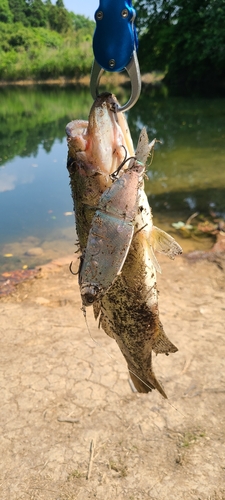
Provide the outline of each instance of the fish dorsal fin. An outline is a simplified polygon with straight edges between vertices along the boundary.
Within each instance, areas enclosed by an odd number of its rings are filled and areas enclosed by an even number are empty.
[[[147,133],[145,126],[140,133],[137,147],[135,157],[136,155],[136,159],[145,165],[146,162],[149,155],[155,144],[156,140],[155,138],[149,145],[149,141]]]
[[[170,259],[174,259],[176,255],[178,255],[182,253],[182,249],[180,245],[177,243],[173,237],[164,231],[160,229],[155,226],[153,226],[150,239],[150,243],[153,249],[154,250],[167,255]]]

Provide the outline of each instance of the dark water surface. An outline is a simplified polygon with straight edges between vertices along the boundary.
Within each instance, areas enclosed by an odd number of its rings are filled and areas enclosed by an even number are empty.
[[[66,166],[67,148],[65,134],[65,126],[71,119],[86,119],[92,102],[89,91],[70,87],[35,87],[30,88],[0,88],[0,270],[31,267],[45,262],[53,258],[74,252],[75,232],[73,209]],[[128,121],[133,139],[136,145],[140,129],[145,125],[151,141],[155,136],[161,143],[157,144],[153,162],[149,169],[149,180],[145,185],[153,211],[155,223],[175,234],[171,224],[178,221],[186,221],[191,214],[198,211],[204,218],[213,217],[225,218],[225,99],[195,99],[171,98],[154,90],[150,93],[143,93],[137,104],[128,114]],[[209,247],[212,243],[208,238],[180,241],[178,234],[178,239],[186,250]]]

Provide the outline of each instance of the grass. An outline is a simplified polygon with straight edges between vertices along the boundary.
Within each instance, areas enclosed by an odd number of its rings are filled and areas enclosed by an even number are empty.
[[[199,441],[199,438],[204,438],[205,436],[205,432],[196,430],[197,431],[188,431],[184,433],[180,441],[180,446],[182,447],[186,447],[186,448],[194,444],[198,441]]]

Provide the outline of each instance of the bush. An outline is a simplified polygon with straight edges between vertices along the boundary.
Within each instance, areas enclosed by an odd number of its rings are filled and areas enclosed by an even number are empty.
[[[93,56],[92,51],[92,34],[89,33],[86,27],[81,29],[76,32],[72,30],[63,35],[45,28],[24,27],[22,23],[6,24],[0,22],[0,78],[6,81],[14,81],[22,79],[42,79],[57,78],[63,76],[70,78],[76,78],[85,74],[90,73],[91,69]]]

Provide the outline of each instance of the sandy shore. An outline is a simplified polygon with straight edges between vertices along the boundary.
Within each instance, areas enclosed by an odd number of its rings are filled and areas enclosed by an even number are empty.
[[[69,274],[68,265],[74,256],[44,266],[33,279],[15,286],[11,294],[2,297],[0,301],[1,333],[1,438],[0,499],[65,500],[85,499],[168,500],[225,500],[225,455],[224,450],[225,428],[225,353],[224,334],[225,312],[225,255],[221,254],[204,260],[194,261],[181,257],[172,262],[161,258],[162,275],[158,277],[160,316],[168,336],[179,348],[178,353],[168,356],[159,355],[153,359],[154,369],[169,397],[167,402],[155,391],[147,395],[133,394],[130,389],[126,364],[115,342],[98,329],[89,310],[88,313],[88,330],[81,311],[81,304],[76,277]]]

